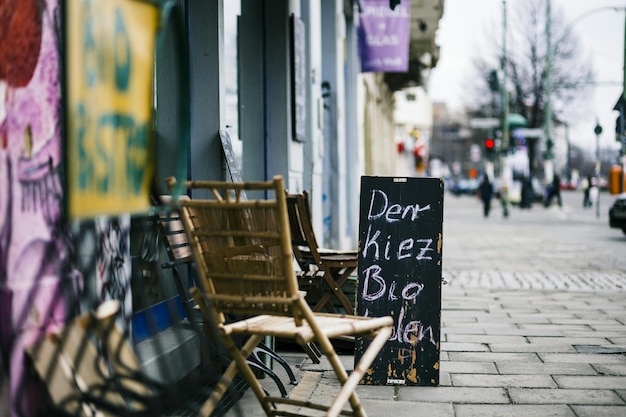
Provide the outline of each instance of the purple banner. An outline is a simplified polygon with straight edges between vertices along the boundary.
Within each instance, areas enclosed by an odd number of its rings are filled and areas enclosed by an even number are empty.
[[[361,72],[407,72],[408,68],[409,37],[410,31],[410,0],[403,0],[392,11],[389,0],[361,0],[362,12],[360,16],[360,23],[358,31],[359,39],[359,51],[361,62]]]

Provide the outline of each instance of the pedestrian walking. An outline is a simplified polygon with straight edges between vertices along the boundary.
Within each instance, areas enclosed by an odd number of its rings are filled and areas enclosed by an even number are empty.
[[[487,175],[484,175],[481,183],[479,187],[479,195],[482,201],[483,205],[483,213],[485,218],[489,216],[491,205],[491,201],[493,197],[494,190],[493,185],[490,181]]]
[[[581,183],[581,187],[583,191],[583,208],[588,208],[592,206],[592,202],[590,197],[590,193],[592,185],[592,180],[591,175],[588,175],[587,177],[583,179]]]
[[[522,180],[522,182],[520,208],[531,208],[532,206],[533,194],[533,190],[531,178],[532,177],[526,176]]]
[[[503,182],[500,188],[499,192],[501,205],[502,205],[503,213],[503,217],[508,219],[509,215],[509,205],[508,186],[506,182]]]
[[[554,174],[553,179],[549,187],[546,198],[545,203],[545,207],[549,207],[552,202],[552,198],[556,198],[559,207],[562,207],[562,202],[560,190],[561,185],[560,182],[560,178],[558,174]]]

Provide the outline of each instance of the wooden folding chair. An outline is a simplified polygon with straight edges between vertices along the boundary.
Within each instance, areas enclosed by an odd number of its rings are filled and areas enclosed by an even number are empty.
[[[179,271],[180,267],[192,266],[194,260],[191,247],[178,212],[173,208],[168,211],[160,211],[156,218],[160,234],[167,253],[169,260],[161,264],[162,267],[172,271],[175,284],[187,315],[195,331],[211,352],[214,359],[221,360],[215,341],[201,329],[194,319],[194,311],[198,306],[193,299],[189,297],[187,289],[191,284],[185,284],[183,274]],[[263,360],[263,356],[270,357],[284,369],[292,385],[296,385],[297,381],[289,364],[273,350],[261,342],[255,349],[248,359],[250,367],[264,373],[272,379],[283,396],[287,396],[286,388],[278,376]],[[160,198],[162,204],[171,205],[171,196],[163,194]],[[189,197],[185,195],[179,197],[179,201],[187,201]]]
[[[392,317],[373,318],[313,312],[299,291],[294,267],[283,177],[277,176],[272,181],[240,183],[200,181],[186,182],[189,188],[208,188],[216,199],[180,201],[182,219],[191,244],[200,278],[200,286],[191,290],[195,299],[215,320],[219,334],[233,359],[209,399],[201,408],[201,415],[208,416],[238,370],[245,377],[267,416],[289,416],[300,415],[286,409],[293,407],[325,411],[327,416],[347,415],[365,416],[360,400],[354,391],[367,369],[391,334]],[[329,361],[342,386],[332,404],[321,404],[290,398],[273,397],[266,394],[246,360],[255,347],[266,336],[292,339],[302,346],[315,341]],[[371,338],[369,346],[349,377],[331,343],[330,338],[351,336]],[[256,190],[270,196],[264,200],[240,199],[243,190]],[[238,347],[233,338],[238,335],[250,336],[243,347]],[[231,323],[226,320],[227,313],[243,318]],[[351,409],[343,409],[348,401]]]
[[[333,296],[338,300],[347,314],[354,314],[354,307],[346,295],[342,287],[347,281],[349,277],[356,269],[358,265],[358,254],[357,250],[349,251],[341,251],[319,247],[314,232],[307,192],[295,194],[288,193],[286,197],[290,226],[292,247],[298,265],[304,270],[316,269],[324,272],[324,279],[320,286],[320,296],[313,307],[313,311],[320,311],[324,308],[330,312],[336,311],[333,301]]]

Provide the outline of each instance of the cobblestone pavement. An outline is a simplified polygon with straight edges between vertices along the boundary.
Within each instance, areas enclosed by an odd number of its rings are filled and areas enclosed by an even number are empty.
[[[455,197],[447,194],[444,201],[443,276],[451,287],[509,289],[530,289],[626,291],[626,237],[621,230],[608,227],[608,208],[612,199],[610,195],[602,193],[599,218],[595,208],[582,209],[582,196],[577,192],[563,192],[563,207],[553,206],[546,208],[537,203],[528,211],[513,207],[508,218],[503,217],[500,205],[496,203],[489,218],[483,218],[479,200],[471,197]]]

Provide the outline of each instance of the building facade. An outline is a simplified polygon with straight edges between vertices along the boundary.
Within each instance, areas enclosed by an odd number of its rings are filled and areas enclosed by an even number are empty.
[[[425,84],[428,70],[436,65],[439,53],[434,38],[444,8],[444,0],[412,0],[409,66],[408,73],[360,73],[356,31],[363,0],[173,0],[151,2],[176,11],[161,23],[154,70],[155,191],[166,192],[164,180],[171,175],[183,179],[229,179],[233,163],[224,157],[225,131],[236,154],[235,161],[242,180],[261,180],[283,174],[289,191],[309,190],[316,230],[325,245],[343,249],[357,246],[359,186],[360,175],[398,175],[394,92]],[[163,278],[146,291],[144,272],[137,269],[136,261],[143,256],[142,216],[123,214],[67,222],[64,147],[64,91],[62,81],[71,69],[64,65],[64,42],[79,28],[66,25],[66,1],[17,1],[16,10],[0,10],[0,20],[10,28],[0,40],[0,173],[5,185],[0,188],[0,333],[2,380],[8,382],[1,403],[10,404],[7,416],[34,416],[38,404],[30,393],[23,362],[24,348],[77,314],[95,307],[106,298],[123,298],[126,315],[131,321],[134,313],[177,293]],[[21,27],[7,16],[21,16]],[[29,39],[25,46],[11,40]],[[390,9],[396,1],[382,2]]]

